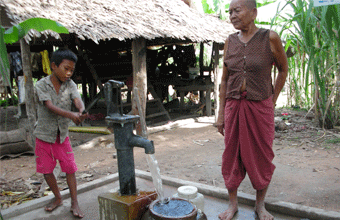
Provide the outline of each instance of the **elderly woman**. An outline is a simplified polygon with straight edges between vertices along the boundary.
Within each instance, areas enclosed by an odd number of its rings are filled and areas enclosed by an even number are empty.
[[[229,196],[230,203],[228,209],[219,215],[219,219],[226,220],[232,219],[238,209],[237,194],[237,189],[247,173],[256,192],[256,199],[255,210],[260,220],[274,219],[272,215],[265,209],[264,199],[275,168],[272,162],[274,155],[272,148],[275,130],[274,117],[274,110],[276,101],[284,85],[288,70],[287,58],[280,39],[277,33],[273,31],[256,27],[254,22],[257,15],[256,0],[232,0],[229,10],[231,23],[239,31],[229,36],[225,43],[224,52],[224,65],[221,83],[219,116],[217,122],[218,131],[225,137],[225,150],[222,156],[222,173]],[[278,68],[279,73],[274,86],[272,84],[271,72],[273,64]]]

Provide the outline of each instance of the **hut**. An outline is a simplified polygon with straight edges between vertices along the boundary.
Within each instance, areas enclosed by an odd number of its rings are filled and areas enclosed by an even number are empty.
[[[193,82],[182,78],[190,78],[189,65],[172,67],[166,62],[171,54],[181,52],[179,63],[184,60],[189,63],[186,52],[192,43],[199,43],[212,42],[215,46],[215,52],[217,59],[219,45],[223,44],[228,35],[235,30],[228,22],[219,20],[216,16],[202,14],[191,8],[181,0],[166,1],[162,0],[75,0],[68,1],[64,0],[40,0],[36,1],[22,0],[0,0],[1,25],[8,27],[30,18],[39,17],[51,19],[63,24],[69,31],[69,35],[59,35],[50,31],[39,33],[33,30],[29,33],[21,43],[26,45],[30,52],[39,52],[45,50],[52,52],[55,46],[65,46],[77,53],[80,58],[73,78],[78,83],[83,83],[83,93],[86,104],[96,95],[97,87],[101,89],[104,82],[109,79],[116,79],[126,81],[133,88],[137,88],[144,116],[149,88],[153,91],[153,96],[162,96],[162,88],[172,85],[176,86],[181,93],[181,100],[183,105],[183,96],[189,89],[206,91],[212,88],[201,85],[188,85]],[[18,50],[19,45],[8,46],[8,52]],[[132,101],[132,112],[137,113],[136,102]],[[202,76],[204,69],[201,59],[200,72]],[[41,75],[41,67],[36,73],[32,75]],[[183,80],[178,80],[179,75]],[[192,68],[196,65],[192,63]],[[212,114],[210,109],[208,114]],[[159,50],[151,50],[155,48]]]

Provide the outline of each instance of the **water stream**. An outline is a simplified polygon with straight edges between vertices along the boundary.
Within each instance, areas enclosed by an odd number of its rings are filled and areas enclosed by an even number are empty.
[[[166,201],[164,197],[164,193],[163,188],[162,181],[160,173],[160,169],[158,165],[158,161],[156,159],[154,154],[146,154],[146,156],[149,167],[155,188],[158,195],[158,198],[160,201],[162,203]]]

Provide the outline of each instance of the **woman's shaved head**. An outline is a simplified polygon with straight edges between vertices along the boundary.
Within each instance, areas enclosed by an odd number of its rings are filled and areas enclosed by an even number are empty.
[[[248,9],[252,10],[250,9],[257,8],[256,0],[245,0],[245,4],[248,8]]]

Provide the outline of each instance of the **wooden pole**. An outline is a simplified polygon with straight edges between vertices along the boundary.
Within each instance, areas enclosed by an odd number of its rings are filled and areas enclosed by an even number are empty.
[[[203,71],[204,63],[203,64],[204,56],[204,44],[202,41],[200,44],[200,49],[199,62],[200,72],[200,76],[203,76],[204,74],[204,69]],[[199,94],[200,101],[201,103],[204,97],[204,91],[200,91]]]
[[[219,69],[219,45],[215,42],[213,43],[214,59],[214,72],[213,70],[214,76],[214,99],[215,101],[214,106],[215,118],[215,122],[217,122],[219,107],[219,102],[220,104],[219,97],[219,83],[221,76]]]
[[[137,109],[140,116],[140,124],[142,132],[141,136],[147,139],[148,137],[147,132],[147,128],[145,118],[143,115],[142,108],[139,98],[139,95],[137,96],[139,93],[137,87],[134,87],[133,95],[134,94],[136,94],[134,97],[134,100],[137,106]]]
[[[37,109],[36,111],[37,104],[36,104],[34,88],[32,76],[31,58],[30,47],[23,38],[22,40],[21,38],[20,43],[22,60],[22,64],[24,76],[25,86],[25,100],[26,110],[28,118],[28,126],[27,126],[29,134],[28,135],[28,139],[27,141],[32,148],[35,149],[35,139],[33,135],[34,127],[35,123],[37,119]]]
[[[133,94],[133,96],[137,95],[140,101],[141,110],[142,114],[140,116],[145,118],[146,114],[146,110],[147,88],[147,71],[146,64],[147,66],[146,57],[146,40],[143,38],[137,38],[132,41],[132,54],[133,76],[133,91],[135,91],[134,88],[138,88],[138,94]],[[140,114],[138,110],[138,107],[134,97],[133,99],[132,106],[132,112],[135,116],[136,115]],[[142,135],[142,128],[140,122],[137,122],[136,129],[138,135]]]

